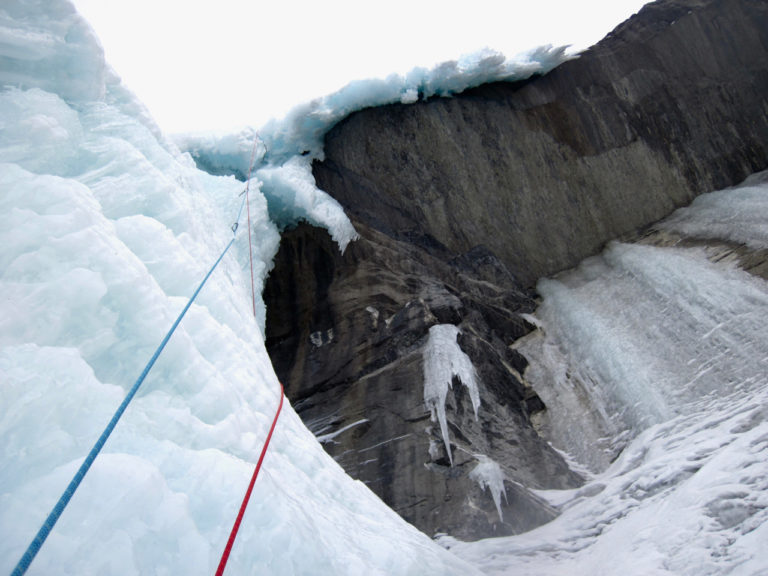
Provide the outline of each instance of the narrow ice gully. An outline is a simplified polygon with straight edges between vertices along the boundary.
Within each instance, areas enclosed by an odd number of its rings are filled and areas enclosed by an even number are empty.
[[[543,303],[535,318],[542,328],[521,346],[536,368],[529,376],[549,407],[550,419],[539,423],[554,445],[592,476],[580,491],[541,493],[563,512],[553,523],[514,538],[465,543],[442,539],[443,548],[408,525],[333,463],[288,405],[285,409],[230,561],[230,573],[319,574],[763,574],[768,563],[759,553],[768,540],[768,383],[767,284],[727,262],[711,262],[705,249],[617,244],[570,275],[540,284]],[[65,0],[6,3],[0,13],[0,125],[0,549],[0,570],[8,574],[200,279],[230,239],[243,183],[201,172],[160,131],[110,68],[92,31]],[[31,567],[29,574],[213,574],[278,401],[279,388],[263,344],[264,305],[258,301],[256,324],[252,320],[247,243],[241,234],[155,367]],[[484,80],[542,71],[556,64],[562,53],[544,50],[511,65],[491,54],[401,78],[357,83],[263,128],[252,205],[256,285],[262,284],[278,245],[280,227],[300,218],[327,227],[342,248],[356,235],[338,204],[315,188],[308,162],[322,154],[323,131],[357,107],[456,91]],[[702,197],[667,224],[679,234],[726,239],[765,249],[768,185],[756,178],[750,185]],[[187,149],[204,148],[216,167],[246,173],[255,133],[247,131],[225,137],[187,135],[182,143]],[[502,494],[490,463],[476,475],[499,498]]]

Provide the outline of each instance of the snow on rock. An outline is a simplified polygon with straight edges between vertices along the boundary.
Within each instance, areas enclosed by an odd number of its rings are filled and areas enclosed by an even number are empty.
[[[504,475],[499,464],[487,456],[479,454],[474,455],[478,462],[477,466],[470,472],[469,477],[480,485],[483,490],[488,489],[492,497],[498,513],[500,522],[503,522],[503,515],[501,505],[501,495],[503,494],[506,501],[507,498],[504,486]]]
[[[486,49],[438,65],[431,69],[418,67],[403,75],[393,74],[384,79],[374,78],[353,81],[334,93],[298,106],[289,112],[284,119],[271,121],[259,130],[269,149],[268,160],[277,165],[292,157],[305,151],[315,158],[323,159],[323,138],[331,127],[355,111],[369,107],[395,103],[409,103],[437,96],[449,96],[487,82],[503,80],[521,80],[536,74],[543,74],[573,56],[566,55],[566,47],[543,46],[518,55],[510,59],[495,51]]]
[[[458,326],[443,324],[430,327],[428,342],[423,350],[424,364],[424,399],[426,407],[430,410],[432,422],[439,421],[443,439],[450,463],[453,463],[447,424],[445,405],[448,391],[452,386],[453,378],[458,377],[462,384],[468,388],[476,419],[480,402],[476,371],[469,357],[462,351],[457,342],[457,337],[460,332]]]
[[[9,1],[0,9],[0,232],[0,496],[0,572],[9,573],[193,291],[229,241],[243,198],[241,181],[200,172],[189,157],[162,136],[142,107],[105,64],[101,46],[67,0]],[[263,342],[264,309],[259,295],[256,322],[251,307],[247,236],[243,218],[234,246],[216,270],[165,349],[30,568],[29,574],[211,574],[216,567],[279,400],[279,387]],[[232,574],[470,574],[476,571],[409,526],[360,483],[352,481],[326,453],[289,406],[285,406],[227,568]],[[278,226],[270,219],[265,196],[253,185],[250,206],[257,291],[261,288],[279,242]]]

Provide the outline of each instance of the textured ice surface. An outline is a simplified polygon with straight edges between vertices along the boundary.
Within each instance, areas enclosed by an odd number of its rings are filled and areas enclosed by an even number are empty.
[[[750,395],[740,395],[714,403],[706,410],[673,419],[645,430],[629,444],[618,460],[578,491],[551,494],[561,502],[562,514],[552,522],[530,532],[514,537],[459,544],[454,542],[451,550],[489,574],[518,574],[528,576],[550,576],[554,574],[637,576],[652,574],[675,576],[722,575],[728,574],[753,575],[768,573],[768,559],[763,552],[768,533],[768,420],[766,387]]]
[[[256,177],[260,182],[261,188],[268,202],[270,218],[280,226],[287,226],[303,220],[328,229],[342,253],[349,243],[357,238],[357,233],[339,203],[331,197],[317,188],[311,166],[311,159],[306,156],[295,156],[278,167],[269,165],[256,171]]]
[[[702,195],[696,198],[690,206],[679,210],[663,224],[662,228],[679,232],[686,236],[711,239],[721,239],[743,244],[755,249],[768,249],[768,226],[766,226],[765,215],[768,211],[768,173],[763,172],[750,177],[741,185],[733,188]]]
[[[0,10],[0,258],[0,572],[9,573],[200,280],[232,237],[231,227],[241,205],[243,184],[230,177],[215,177],[201,171],[161,135],[144,110],[105,64],[98,41],[67,1],[9,1]],[[235,245],[208,282],[120,422],[30,568],[29,574],[211,574],[215,570],[278,402],[279,387],[262,340],[263,308],[260,296],[256,322],[251,310],[247,236],[243,220]],[[352,481],[324,451],[288,405],[283,411],[228,566],[232,574],[465,574],[474,572],[399,518],[361,483]],[[257,185],[250,192],[256,287],[260,290],[280,237]]]
[[[544,327],[545,338],[536,335],[520,348],[533,360],[528,376],[549,409],[539,418],[553,442],[581,463],[597,471],[607,465],[627,441],[642,430],[680,414],[690,414],[713,398],[745,390],[765,382],[768,374],[768,290],[765,282],[731,265],[710,263],[702,248],[663,248],[650,246],[613,244],[600,256],[587,261],[576,271],[561,279],[542,281],[538,287],[545,300],[537,314]]]
[[[457,337],[460,332],[458,327],[450,324],[434,325],[430,328],[428,341],[424,349],[424,398],[426,407],[431,413],[432,422],[439,421],[447,455],[452,466],[452,454],[448,430],[445,405],[448,392],[452,385],[454,377],[458,377],[462,384],[468,388],[476,419],[480,403],[476,372],[469,357],[462,351],[457,342]]]
[[[615,245],[571,275],[541,285],[545,303],[537,313],[546,338],[527,350],[549,363],[554,401],[536,384],[555,419],[547,425],[558,446],[593,468],[594,478],[581,490],[540,493],[563,511],[557,520],[521,536],[452,546],[469,564],[443,551],[384,506],[363,484],[351,480],[326,454],[289,406],[285,408],[230,560],[231,574],[473,574],[477,565],[489,574],[750,575],[768,573],[764,547],[768,537],[768,352],[766,348],[766,284],[725,263],[711,264],[701,250]],[[159,130],[105,62],[96,38],[67,1],[8,1],[0,9],[0,490],[0,571],[9,572],[194,288],[231,237],[230,229],[241,202],[242,182],[201,173]],[[212,574],[278,402],[278,385],[262,342],[263,304],[252,319],[246,234],[240,234],[120,423],[30,569],[30,574]],[[764,175],[743,187],[703,198],[671,220],[676,229],[697,236],[712,234],[755,247],[765,247],[766,216]],[[349,111],[343,104],[386,93],[386,81],[372,81],[296,110],[292,118],[265,131],[263,158],[270,143],[274,167],[307,150],[315,157],[321,132]],[[278,226],[271,220],[266,187],[254,177],[250,193],[257,287],[262,285],[278,243]],[[436,341],[451,361],[435,367],[433,410],[442,406],[453,375],[440,372],[454,361],[466,371],[453,329],[441,328]],[[206,144],[222,153],[217,161],[246,173],[254,132]],[[314,184],[299,173],[307,166],[294,159],[287,194],[304,194],[290,217],[316,218],[324,199],[299,188]],[[409,102],[432,89],[417,83],[392,96]],[[462,63],[441,68],[445,85]],[[490,55],[480,68],[492,70],[499,60]]]

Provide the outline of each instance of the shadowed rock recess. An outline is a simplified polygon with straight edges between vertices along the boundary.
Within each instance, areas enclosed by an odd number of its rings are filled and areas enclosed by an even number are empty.
[[[324,231],[303,224],[285,234],[266,288],[268,350],[296,410],[346,472],[362,481],[406,519],[429,534],[444,532],[463,539],[518,533],[547,521],[556,513],[530,490],[579,486],[581,479],[532,427],[530,415],[547,408],[523,380],[527,361],[509,346],[532,329],[521,314],[533,312],[535,280],[573,266],[615,237],[631,234],[690,202],[697,194],[731,185],[768,165],[768,3],[760,0],[673,0],[648,5],[587,52],[542,77],[523,82],[487,84],[454,97],[367,109],[349,116],[326,135],[325,160],[313,166],[318,186],[341,202],[361,236],[342,256]],[[455,377],[445,400],[452,459],[451,465],[439,423],[431,420],[424,396],[424,351],[432,325],[453,323],[461,330],[457,343],[476,368],[480,402],[476,419],[467,385]],[[470,474],[485,458],[497,462],[506,480],[497,510],[492,487]]]

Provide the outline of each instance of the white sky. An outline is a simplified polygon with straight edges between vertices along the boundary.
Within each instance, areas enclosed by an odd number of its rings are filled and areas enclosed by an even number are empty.
[[[580,49],[596,42],[646,3],[642,0],[464,0],[460,2],[449,0],[174,0],[72,0],[97,31],[109,62],[148,108],[164,131],[229,130],[248,125],[260,127],[271,117],[282,117],[292,106],[335,91],[352,80],[406,72],[417,66],[428,67],[488,47],[510,56],[542,44],[571,45]]]

